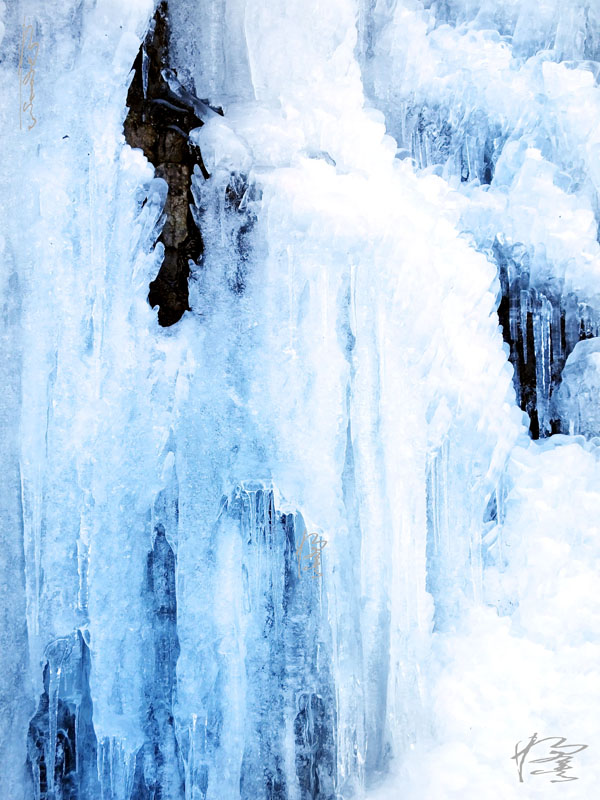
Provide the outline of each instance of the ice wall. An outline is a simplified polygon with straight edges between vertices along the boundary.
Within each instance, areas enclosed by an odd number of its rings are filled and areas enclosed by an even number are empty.
[[[139,708],[143,697],[141,627],[144,563],[151,544],[151,503],[161,484],[159,478],[168,429],[163,424],[169,405],[151,399],[163,394],[173,375],[164,343],[147,334],[158,325],[146,301],[149,280],[156,272],[156,259],[152,249],[164,194],[143,156],[123,148],[122,128],[128,74],[152,6],[143,2],[119,11],[111,2],[89,6],[62,3],[42,9],[31,3],[11,7],[6,20],[4,69],[8,100],[4,110],[3,139],[14,147],[13,160],[9,150],[5,219],[7,262],[19,277],[7,299],[13,309],[11,331],[17,342],[11,357],[20,363],[9,383],[20,396],[17,488],[3,490],[19,511],[13,528],[5,531],[24,555],[24,568],[15,555],[8,566],[11,581],[21,581],[26,591],[14,591],[15,615],[7,630],[17,632],[27,626],[28,644],[20,637],[11,657],[29,660],[29,671],[22,671],[14,687],[29,698],[23,705],[31,717],[45,691],[42,678],[47,649],[79,629],[88,632],[91,657],[89,679],[99,759],[105,759],[104,747],[121,747],[131,755],[143,741]],[[18,71],[22,16],[34,26],[33,39],[40,43],[35,72],[35,127],[19,129]],[[20,744],[20,757],[8,758],[2,764],[3,797],[38,797],[40,790],[17,778],[27,752],[27,727],[17,712],[9,739]],[[57,689],[60,702],[72,700]],[[44,733],[51,739],[51,718]],[[27,606],[17,612],[23,597]]]
[[[598,416],[598,386],[599,348],[600,340],[593,338],[578,343],[569,357],[562,372],[560,386],[556,396],[557,415],[561,420],[563,429],[570,434],[582,434],[588,437],[597,437],[600,432]]]
[[[436,746],[411,754],[404,764],[401,782],[407,797],[503,798],[513,795],[515,775],[509,760],[501,766],[496,756],[514,748],[515,729],[526,731],[566,728],[578,739],[593,738],[588,708],[597,709],[598,695],[586,657],[595,647],[597,619],[594,594],[570,594],[566,586],[587,585],[583,564],[593,564],[597,547],[589,487],[595,473],[597,416],[595,395],[598,322],[598,178],[595,167],[598,144],[598,11],[596,3],[424,3],[408,2],[365,4],[359,22],[359,52],[369,98],[385,112],[387,126],[402,148],[398,156],[411,161],[419,174],[441,175],[447,182],[442,211],[497,268],[501,286],[498,315],[512,365],[517,401],[530,418],[530,435],[537,439],[560,431],[571,437],[552,436],[544,447],[523,444],[514,450],[485,514],[482,534],[483,602],[491,608],[463,612],[433,640],[433,659],[427,691],[435,707]],[[593,761],[582,754],[577,782],[561,787],[573,798],[585,797],[595,782]],[[532,797],[542,796],[548,786],[533,777],[524,789]],[[396,783],[382,787],[381,797],[392,796]]]
[[[570,24],[559,8],[528,29],[525,4],[506,7],[439,4],[226,0],[216,3],[170,0],[170,68],[163,104],[187,100],[205,123],[190,133],[191,153],[200,152],[189,187],[177,186],[161,139],[155,165],[124,142],[130,74],[155,11],[152,3],[100,1],[6,10],[3,133],[16,161],[7,160],[4,301],[10,312],[3,326],[7,396],[2,419],[7,435],[3,580],[12,593],[1,695],[15,710],[12,736],[2,751],[3,794],[12,798],[107,800],[332,799],[360,797],[388,774],[387,798],[403,792],[442,800],[456,790],[434,766],[438,754],[449,764],[472,743],[450,699],[480,638],[490,652],[512,624],[534,650],[535,634],[507,616],[529,590],[517,589],[525,556],[505,557],[523,525],[537,525],[538,539],[549,520],[526,517],[538,472],[550,487],[563,456],[541,456],[528,444],[519,401],[544,434],[574,417],[552,394],[579,336],[596,334],[596,90],[593,64],[594,7],[583,5]],[[201,259],[190,263],[189,311],[165,329],[146,300],[164,256],[176,188],[202,237]],[[39,44],[35,98],[39,119],[31,131],[18,131],[19,23],[30,15]],[[297,551],[306,532],[324,540],[320,574],[298,571]],[[523,501],[515,463],[529,458],[532,488]],[[482,750],[470,756],[482,776],[474,791],[496,773]],[[586,474],[593,449],[576,440],[577,469]],[[477,704],[494,683],[477,672],[472,683]]]
[[[25,678],[28,664],[23,536],[23,522],[20,487],[20,445],[18,432],[20,416],[22,350],[20,340],[22,313],[22,286],[11,242],[5,231],[0,237],[0,248],[3,267],[0,273],[0,288],[2,299],[2,312],[0,320],[0,366],[3,389],[3,399],[0,408],[0,449],[3,466],[3,477],[0,501],[1,526],[0,531],[0,577],[4,591],[1,621],[0,675],[0,701],[3,711],[0,723],[0,770],[6,795],[21,800],[28,777],[24,762],[28,718],[33,711],[34,704]],[[8,168],[2,175],[0,182],[3,196],[7,198],[17,170]],[[16,164],[16,159],[10,159],[11,150],[7,147],[8,163]],[[6,124],[6,109],[3,109],[3,130]]]
[[[580,338],[598,335],[597,273],[599,260],[597,229],[599,176],[596,167],[600,133],[597,82],[598,34],[599,16],[596,2],[548,3],[541,9],[529,2],[501,3],[426,3],[400,0],[397,4],[378,3],[362,25],[362,58],[370,98],[386,113],[386,120],[405,157],[413,159],[416,166],[442,175],[468,198],[459,226],[473,236],[479,249],[496,261],[503,283],[504,304],[499,311],[515,374],[515,386],[521,407],[530,415],[532,436],[546,436],[560,429],[559,420],[552,416],[551,399],[567,356]]]

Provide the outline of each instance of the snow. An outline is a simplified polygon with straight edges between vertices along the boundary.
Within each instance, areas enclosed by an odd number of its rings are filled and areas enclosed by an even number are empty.
[[[432,749],[412,752],[404,766],[403,781],[407,797],[472,798],[501,798],[521,795],[533,798],[547,796],[547,776],[533,777],[523,785],[518,784],[516,764],[511,759],[517,739],[525,740],[534,733],[565,736],[569,742],[592,745],[596,728],[598,643],[597,633],[600,611],[595,585],[600,551],[598,544],[598,451],[596,445],[588,445],[579,437],[555,436],[544,448],[532,443],[514,448],[506,473],[511,485],[505,504],[505,518],[499,533],[497,562],[486,571],[485,594],[488,607],[473,609],[464,616],[453,635],[442,635],[434,645],[436,663],[429,675],[434,676],[430,688],[438,740]],[[597,767],[590,748],[577,755],[572,774],[579,778],[560,787],[561,795],[578,799],[592,795],[598,779]]]

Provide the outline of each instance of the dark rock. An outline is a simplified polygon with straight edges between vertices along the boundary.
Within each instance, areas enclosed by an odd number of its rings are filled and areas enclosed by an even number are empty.
[[[203,252],[202,238],[189,207],[194,202],[191,192],[191,178],[196,164],[205,178],[209,178],[198,147],[189,143],[188,134],[192,130],[204,124],[199,115],[202,109],[210,110],[208,106],[185,90],[175,93],[171,87],[176,76],[168,67],[169,41],[169,23],[167,2],[162,2],[158,7],[148,34],[139,51],[133,66],[134,76],[129,89],[127,100],[129,111],[124,124],[125,139],[132,147],[141,149],[156,169],[156,175],[167,182],[169,189],[164,211],[166,219],[159,241],[164,245],[164,260],[157,276],[150,284],[148,300],[152,307],[159,306],[158,319],[161,326],[169,326],[177,322],[189,307],[188,289],[189,261],[197,263]]]

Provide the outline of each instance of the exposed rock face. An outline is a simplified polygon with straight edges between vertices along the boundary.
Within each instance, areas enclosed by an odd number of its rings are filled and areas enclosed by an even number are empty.
[[[191,177],[196,164],[206,179],[208,175],[198,149],[187,140],[189,132],[203,124],[197,112],[203,105],[185,90],[175,93],[172,88],[177,82],[173,72],[168,69],[169,35],[168,3],[164,2],[158,8],[148,34],[139,51],[133,66],[135,72],[127,97],[128,114],[124,124],[125,138],[132,148],[141,148],[156,170],[156,176],[164,179],[169,187],[165,208],[166,219],[159,241],[163,243],[165,250],[163,263],[155,280],[150,283],[148,299],[152,306],[159,306],[158,319],[161,326],[169,326],[177,322],[188,308],[188,292],[189,261],[197,262],[203,251],[202,237],[189,209],[193,199],[191,192]]]

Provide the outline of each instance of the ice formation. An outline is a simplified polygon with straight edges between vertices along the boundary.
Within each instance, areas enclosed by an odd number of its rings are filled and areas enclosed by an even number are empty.
[[[598,370],[600,127],[600,11],[596,0],[447,0],[172,0],[158,7],[150,0],[58,0],[42,4],[22,0],[0,4],[3,168],[2,295],[2,582],[5,598],[0,655],[0,796],[12,800],[396,800],[503,800],[547,792],[547,776],[534,776],[520,787],[512,756],[516,742],[538,731],[592,743],[600,710],[596,665],[600,656],[598,591]],[[586,750],[561,798],[591,798],[600,774]]]

